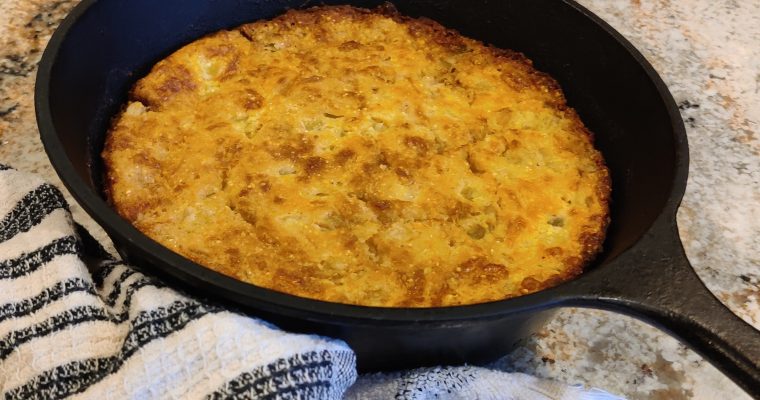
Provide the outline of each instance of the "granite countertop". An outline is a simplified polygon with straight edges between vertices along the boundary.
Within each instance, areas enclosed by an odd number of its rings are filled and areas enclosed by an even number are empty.
[[[583,0],[579,1],[613,26],[638,48],[662,76],[679,105],[687,128],[691,161],[688,185],[678,216],[679,231],[690,262],[707,286],[734,312],[760,329],[760,140],[760,2],[735,0],[678,2],[666,0]],[[562,310],[541,332],[496,365],[507,370],[524,372],[561,381],[599,387],[633,399],[750,398],[710,364],[676,340],[646,324],[612,312],[568,308]],[[62,187],[41,146],[34,116],[33,89],[37,63],[52,32],[77,0],[3,0],[0,4],[0,163],[38,174]],[[104,233],[67,194],[75,219],[87,227],[102,242],[109,243]]]

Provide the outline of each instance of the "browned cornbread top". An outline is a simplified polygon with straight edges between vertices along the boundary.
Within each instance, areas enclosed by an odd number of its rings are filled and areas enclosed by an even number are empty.
[[[534,69],[521,54],[490,48],[428,20],[402,17],[388,7],[372,11],[342,6],[290,11],[274,20],[258,22],[198,39],[160,62],[134,86],[128,105],[115,120],[104,150],[109,196],[118,212],[149,236],[178,253],[225,274],[262,286],[306,297],[353,304],[420,307],[478,303],[532,292],[575,276],[599,250],[608,221],[609,176],[589,134],[552,79]]]

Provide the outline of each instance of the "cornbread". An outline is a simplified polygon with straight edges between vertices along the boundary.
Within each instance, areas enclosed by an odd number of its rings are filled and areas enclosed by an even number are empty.
[[[481,303],[530,293],[575,277],[600,249],[608,221],[609,174],[591,136],[552,78],[535,70],[523,54],[489,47],[427,19],[408,19],[388,5],[372,10],[332,5],[288,12],[276,18],[209,35],[187,45],[161,61],[133,87],[127,105],[114,120],[103,152],[106,192],[115,209],[142,232],[172,250],[207,267],[246,282],[303,297],[367,306],[424,307]]]

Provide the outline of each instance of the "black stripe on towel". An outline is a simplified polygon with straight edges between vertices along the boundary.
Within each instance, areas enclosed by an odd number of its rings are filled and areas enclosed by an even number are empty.
[[[259,398],[262,400],[300,399],[310,400],[311,399],[318,400],[331,398],[330,393],[330,382],[314,382],[295,386],[262,396]],[[245,400],[253,398],[247,395],[238,396],[232,397],[235,399]]]
[[[204,305],[193,301],[189,302],[185,301],[176,301],[167,307],[161,307],[154,310],[146,311],[139,313],[137,317],[132,320],[132,329],[126,339],[122,354],[123,358],[127,358],[134,354],[140,347],[156,338],[164,337],[183,328],[189,323],[207,314],[224,311],[218,307]]]
[[[126,293],[122,302],[121,308],[123,313],[127,312],[131,303],[132,298],[137,291],[144,287],[151,286],[158,288],[165,288],[165,284],[149,276],[140,276],[129,284],[125,289]],[[116,303],[122,291],[125,280],[134,275],[141,275],[130,267],[125,268],[112,284],[112,290],[106,298],[104,303],[113,309],[116,307]],[[116,265],[112,265],[105,268],[111,268],[111,273]],[[103,280],[101,277],[101,285]]]
[[[61,330],[65,328],[85,322],[96,321],[110,321],[110,316],[102,307],[87,306],[83,306],[70,309],[40,322],[22,329],[11,331],[0,340],[0,362],[10,355],[19,346],[34,339],[42,337]]]
[[[206,400],[266,398],[274,398],[282,394],[287,394],[293,398],[306,399],[317,399],[322,398],[330,391],[333,368],[333,356],[329,351],[325,350],[321,352],[312,351],[295,355],[286,359],[280,359],[273,363],[245,372],[223,385],[216,391],[206,396]]]
[[[69,210],[67,204],[62,194],[57,188],[50,184],[45,183],[26,194],[4,218],[0,222],[0,242],[8,240],[16,235],[27,231],[36,225],[54,210],[61,209]]]
[[[140,273],[126,266],[125,269],[119,273],[119,277],[114,281],[112,290],[104,301],[106,305],[110,307],[114,322],[121,322],[126,320],[129,316],[128,314],[132,299],[139,290],[145,287],[151,286],[157,288],[165,288],[165,284],[149,276],[141,276],[136,279],[127,286],[125,296],[119,307],[120,311],[115,310],[118,298],[122,291],[125,280],[134,275],[138,275]],[[113,265],[114,268],[119,265]]]
[[[11,167],[7,165],[3,164],[0,164],[0,171],[7,170],[11,169]]]
[[[0,262],[0,279],[10,279],[19,277],[30,273],[36,270],[41,266],[47,263],[57,256],[71,254],[78,254],[81,249],[80,245],[75,236],[68,236],[56,240],[45,246],[31,252],[23,254],[17,258],[6,260]]]
[[[131,304],[131,301],[137,291],[141,288],[151,286],[157,288],[162,288],[166,287],[166,285],[148,276],[144,276],[134,282],[127,287],[125,298],[122,307],[124,310],[128,310]]]
[[[62,365],[37,376],[23,385],[6,392],[5,399],[34,399],[38,400],[61,399],[84,390],[114,371],[114,367],[122,361],[116,356],[111,357],[95,358],[77,361]]]
[[[131,302],[138,290],[145,287],[152,286],[158,288],[162,288],[166,285],[159,283],[155,282],[154,280],[148,277],[142,277],[129,285],[125,297],[121,307],[121,311],[117,314],[115,314],[115,319],[119,321],[127,320],[128,314]]]
[[[83,391],[107,376],[116,372],[122,367],[124,363],[142,347],[153,340],[165,337],[182,329],[189,323],[211,313],[222,311],[220,308],[210,307],[194,302],[183,302],[177,301],[169,306],[139,313],[132,323],[132,329],[127,336],[119,352],[109,357],[80,360],[68,363],[49,370],[37,376],[23,385],[11,390],[6,394],[7,398],[18,399],[60,399]]]
[[[437,397],[440,394],[455,392],[459,392],[474,380],[475,376],[470,367],[466,366],[461,368],[449,367],[437,367],[430,369],[416,370],[405,372],[401,377],[401,381],[396,391],[395,399],[400,400],[417,399],[421,392],[432,394]]]
[[[94,282],[97,288],[102,288],[104,281],[113,271],[117,267],[124,264],[124,262],[120,260],[110,260],[101,262],[101,268],[92,274]]]
[[[41,292],[33,297],[28,298],[18,302],[3,304],[0,308],[0,322],[8,318],[15,318],[28,315],[72,293],[79,292],[84,292],[92,295],[96,295],[94,288],[90,282],[81,278],[72,278],[67,280],[61,281],[52,286],[46,288]]]
[[[121,293],[123,283],[131,276],[137,274],[137,273],[134,269],[127,267],[119,276],[114,282],[112,290],[106,298],[105,301],[106,304],[112,307],[115,303]]]

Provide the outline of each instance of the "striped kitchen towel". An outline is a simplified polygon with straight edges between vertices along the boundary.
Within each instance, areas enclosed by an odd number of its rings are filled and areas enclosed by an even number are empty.
[[[357,378],[354,353],[341,341],[317,336],[287,333],[267,323],[185,295],[109,256],[87,233],[73,222],[66,203],[58,189],[34,176],[0,165],[0,393],[7,399],[56,399],[70,397],[93,399],[231,398],[236,399],[379,399],[617,399],[603,392],[569,386],[520,374],[511,374],[473,367],[432,368],[385,375],[371,375]]]

